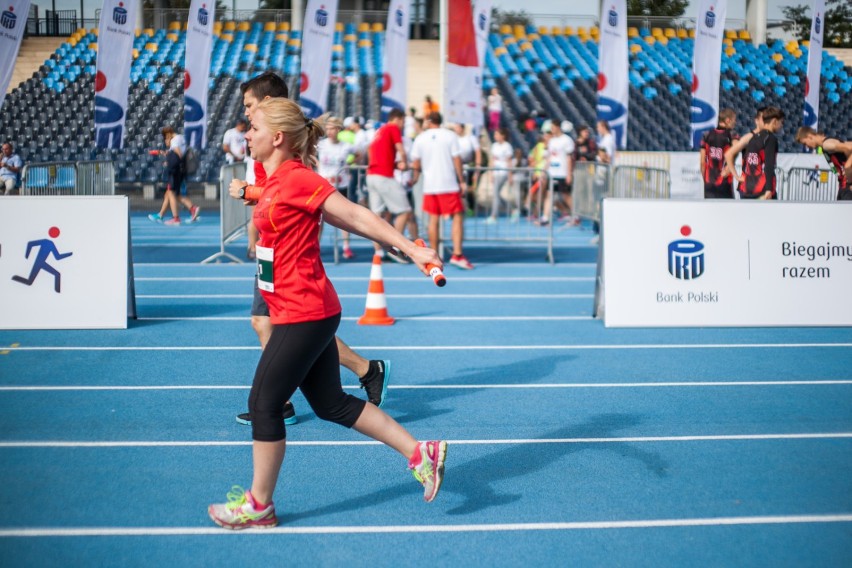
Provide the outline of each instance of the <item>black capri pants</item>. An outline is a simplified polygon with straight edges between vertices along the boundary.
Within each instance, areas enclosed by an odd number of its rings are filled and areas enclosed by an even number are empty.
[[[343,392],[340,379],[339,358],[335,335],[340,319],[340,314],[322,320],[291,324],[275,325],[269,341],[261,356],[249,396],[248,406],[252,419],[252,440],[267,442],[274,442],[286,439],[286,432],[283,420],[283,406],[299,388],[318,418],[351,428],[363,411],[366,401]]]

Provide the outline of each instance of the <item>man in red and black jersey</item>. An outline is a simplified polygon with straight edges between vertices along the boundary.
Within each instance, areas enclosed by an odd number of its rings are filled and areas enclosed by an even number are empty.
[[[778,141],[775,135],[783,126],[785,115],[781,110],[775,107],[769,107],[762,113],[763,129],[752,137],[745,149],[745,157],[743,163],[743,169],[738,190],[742,199],[777,199],[776,188],[775,168],[777,163]]]
[[[839,188],[837,200],[852,200],[852,186],[850,186],[850,178],[852,178],[852,142],[826,137],[824,133],[818,132],[812,128],[804,126],[797,130],[796,141],[816,151],[825,157],[834,173],[838,176]]]
[[[738,137],[733,130],[736,123],[736,114],[731,108],[725,108],[719,114],[719,123],[717,128],[706,132],[702,138],[700,152],[700,167],[704,181],[705,193],[705,199],[720,198],[733,198],[733,172],[729,170],[725,161],[725,152],[730,149],[734,142]]]

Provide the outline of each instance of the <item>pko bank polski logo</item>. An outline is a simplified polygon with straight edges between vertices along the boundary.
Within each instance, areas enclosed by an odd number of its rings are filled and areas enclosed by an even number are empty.
[[[315,22],[319,27],[323,27],[327,26],[329,13],[322,4],[319,9],[315,13]]]
[[[17,20],[17,16],[14,12],[14,9],[11,5],[8,10],[4,10],[0,16],[0,25],[6,29],[11,30],[15,28]]]
[[[671,275],[680,280],[693,280],[700,277],[705,271],[704,244],[694,239],[680,239],[671,242],[668,246],[668,270]],[[688,225],[684,225],[679,232],[685,237],[691,236],[692,229]]]
[[[618,24],[618,13],[613,5],[608,12],[608,24],[612,27],[616,27]]]
[[[715,27],[716,20],[716,16],[713,10],[712,5],[709,10],[705,14],[705,24],[708,29],[711,29]]]
[[[118,25],[122,25],[126,24],[127,20],[127,10],[123,6],[125,5],[121,1],[114,9],[112,18],[114,23]]]
[[[197,20],[200,26],[208,26],[209,16],[209,12],[206,8],[206,4],[204,4],[198,9]]]

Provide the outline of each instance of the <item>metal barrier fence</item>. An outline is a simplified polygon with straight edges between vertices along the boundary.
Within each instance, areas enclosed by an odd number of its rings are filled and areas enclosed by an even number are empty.
[[[241,264],[243,261],[225,250],[226,245],[246,233],[248,224],[251,220],[253,208],[246,205],[244,201],[230,197],[228,189],[232,180],[237,179],[245,180],[246,176],[246,163],[235,163],[221,167],[219,179],[220,187],[219,193],[220,197],[220,251],[201,261],[202,264],[214,262],[221,262],[222,258]]]
[[[102,161],[86,161],[77,162],[76,166],[77,176],[77,195],[115,195],[115,171],[113,162],[104,160]]]
[[[670,175],[667,170],[634,166],[616,166],[609,194],[610,197],[656,199],[669,199],[671,195]]]
[[[80,162],[61,162],[35,163],[25,165],[22,174],[22,180],[21,195],[35,196],[46,195],[54,196],[69,195],[115,195],[115,175],[114,166],[111,161],[82,161]]]
[[[607,164],[601,164],[594,162],[576,162],[573,174],[573,187],[572,191],[574,211],[578,217],[591,221],[600,222],[601,218],[600,209],[602,200],[607,194],[609,190],[611,174],[611,166]]]
[[[463,198],[466,202],[467,211],[464,221],[464,242],[500,242],[521,245],[540,242],[545,245],[547,259],[553,264],[553,222],[543,223],[539,220],[544,216],[552,217],[553,201],[548,205],[547,199],[552,198],[547,180],[543,189],[532,168],[465,168],[465,174],[470,184],[468,194]],[[353,201],[369,206],[366,185],[366,166],[352,166],[346,169],[350,179],[348,194]],[[422,211],[422,177],[411,189],[412,208],[417,225],[417,234],[425,238],[428,234],[429,215]],[[446,218],[441,220],[439,229],[440,241],[438,253],[443,256],[445,247],[452,244],[452,219]],[[342,232],[337,230],[334,239],[334,261],[339,263],[340,243],[344,238]]]
[[[832,171],[828,170],[805,168],[791,168],[787,173],[785,182],[780,186],[781,190],[778,195],[779,200],[805,202],[827,202],[836,200],[839,190],[839,181],[837,175]]]

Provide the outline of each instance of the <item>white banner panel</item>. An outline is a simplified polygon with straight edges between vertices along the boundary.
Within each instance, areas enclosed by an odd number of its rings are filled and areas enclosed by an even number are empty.
[[[30,0],[12,0],[3,3],[0,9],[0,109],[2,109],[8,87],[11,80],[21,41],[26,28],[30,4]]]
[[[716,127],[718,122],[721,55],[726,15],[726,0],[700,0],[699,4],[693,58],[692,102],[691,115],[692,148],[699,149],[703,133]]]
[[[627,19],[626,0],[613,0],[601,3],[598,85],[597,118],[608,122],[615,137],[618,148],[622,149],[626,148],[627,140],[628,101],[629,97]]]
[[[818,129],[819,99],[822,53],[823,49],[823,32],[825,16],[825,0],[814,0],[812,12],[812,23],[808,53],[808,63],[805,90],[804,113],[803,126],[809,126],[814,129]]]
[[[327,104],[334,36],[338,2],[337,0],[308,0],[303,29],[301,67],[299,87],[300,93],[299,102],[305,115],[310,118],[320,117],[325,111]]]
[[[476,124],[481,122],[482,108],[482,95],[481,86],[477,83],[480,79],[480,68],[475,37],[472,8],[469,0],[448,0],[448,23],[447,56],[444,99],[446,123]]]
[[[126,328],[128,308],[128,202],[127,196],[69,197],[25,197],[13,196],[4,198],[0,214],[0,329],[65,329]]]
[[[714,200],[701,202],[605,199],[603,209],[605,322],[608,327],[657,326],[852,326],[852,295],[848,292],[852,278],[852,231],[848,221],[852,212],[852,205]]]
[[[484,67],[485,65],[486,53],[488,49],[488,39],[490,31],[493,0],[474,0],[473,7],[473,13],[474,29],[476,37],[477,54],[479,62],[479,72],[477,82],[480,92],[482,91]],[[475,127],[484,127],[484,113],[480,112],[477,116],[477,120],[471,124]]]
[[[184,134],[187,144],[200,150],[206,146],[207,113],[208,91],[210,67],[213,45],[213,31],[215,16],[215,3],[208,0],[192,0],[188,17],[185,57],[184,100]]]
[[[388,14],[383,59],[381,110],[383,122],[387,120],[387,113],[394,108],[404,111],[407,98],[407,79],[410,2],[400,0],[393,0],[390,5]]]
[[[98,31],[97,71],[95,79],[95,139],[97,147],[118,149],[123,147],[124,129],[128,104],[128,93],[137,15],[137,0],[104,0]]]

